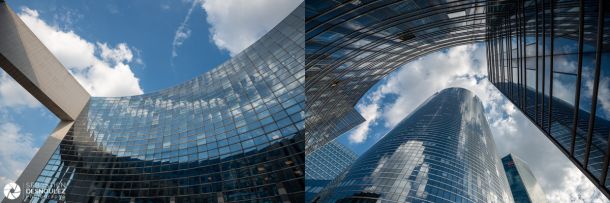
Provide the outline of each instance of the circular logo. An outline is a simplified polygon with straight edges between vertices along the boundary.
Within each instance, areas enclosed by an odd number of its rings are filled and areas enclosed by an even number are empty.
[[[5,185],[4,189],[4,193],[5,197],[11,200],[18,198],[20,196],[21,190],[19,186],[15,183],[9,183]]]

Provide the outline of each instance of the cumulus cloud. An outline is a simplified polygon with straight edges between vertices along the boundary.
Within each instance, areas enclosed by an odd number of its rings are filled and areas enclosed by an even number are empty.
[[[212,41],[222,50],[227,50],[232,56],[242,51],[274,27],[300,4],[303,0],[228,0],[218,1],[204,0],[201,4],[207,15],[207,21],[211,26],[210,30]]]
[[[419,105],[436,92],[449,87],[463,87],[475,93],[481,100],[497,146],[497,153],[502,156],[512,152],[529,163],[531,169],[546,193],[549,202],[607,202],[606,198],[593,185],[545,136],[537,127],[533,124],[486,79],[487,74],[485,46],[481,45],[466,45],[452,48],[431,54],[405,65],[391,74],[365,96],[355,108],[368,120],[347,134],[352,145],[366,141],[367,137],[380,131],[388,131],[415,109]]]
[[[12,78],[6,73],[2,70],[0,70],[0,108],[7,107],[12,108],[27,107],[31,108],[40,106],[40,103],[28,92]]]
[[[123,96],[140,94],[144,93],[139,84],[139,79],[136,77],[131,69],[130,64],[134,57],[130,47],[124,43],[120,43],[114,46],[101,42],[93,43],[82,38],[71,30],[63,30],[56,26],[49,25],[44,20],[40,19],[37,11],[25,7],[18,15],[24,22],[42,42],[75,77],[84,88],[93,96]]]
[[[565,183],[571,183],[558,186],[562,189],[547,194],[547,198],[549,202],[555,202],[588,203],[601,203],[608,202],[608,199],[600,193],[595,191],[597,190],[594,185],[590,183],[588,179],[584,176],[581,173],[578,169],[574,168],[566,168],[568,169],[563,169],[566,176],[560,179]]]
[[[3,144],[0,148],[0,160],[2,160],[2,164],[0,164],[0,185],[4,185],[9,182],[14,182],[21,173],[29,161],[39,149],[33,145],[32,139],[32,135],[28,133],[23,133],[21,127],[11,122],[4,122],[0,124],[0,140],[2,140]],[[31,149],[29,150],[22,150],[24,149]]]
[[[372,122],[376,121],[378,116],[379,116],[379,104],[375,102],[365,105],[358,105],[357,108],[365,120],[362,124],[357,127],[349,137],[350,142],[355,143],[360,143],[366,140],[369,132],[369,126]]]

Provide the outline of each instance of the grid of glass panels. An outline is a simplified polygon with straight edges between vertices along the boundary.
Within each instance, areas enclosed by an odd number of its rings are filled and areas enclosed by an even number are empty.
[[[461,88],[448,88],[434,95],[417,108],[411,115],[404,119],[393,129],[366,152],[344,173],[323,190],[313,202],[483,202],[513,202],[500,160],[496,153],[495,144],[485,117],[482,103],[472,92]]]
[[[305,89],[308,100],[306,107],[307,116],[306,154],[310,153],[340,135],[345,130],[337,127],[337,122],[347,122],[354,127],[362,121],[358,119],[343,119],[370,87],[398,67],[428,53],[452,46],[486,40],[488,55],[488,79],[524,112],[592,181],[609,198],[610,184],[608,173],[610,158],[609,137],[610,81],[610,34],[610,2],[597,0],[568,0],[564,1],[544,0],[500,1],[429,1],[409,0],[399,1],[389,0],[367,1],[307,0],[306,9],[306,82]]]
[[[608,174],[610,119],[610,48],[610,3],[602,1],[552,1],[531,0],[517,2],[504,10],[516,10],[512,15],[490,19],[488,33],[488,69],[490,81],[526,115],[565,154],[608,197],[610,185]]]
[[[537,181],[533,174],[525,162],[519,158],[511,154],[510,154],[502,158],[502,162],[512,194],[515,203],[546,203],[546,196],[540,185]]]
[[[336,127],[337,123],[347,121],[341,117],[352,111],[359,99],[378,81],[400,66],[429,53],[448,47],[471,43],[485,40],[486,18],[490,15],[496,15],[487,8],[512,3],[508,1],[492,3],[485,1],[468,0],[464,1],[426,1],[412,0],[396,1],[392,0],[366,1],[308,0],[306,6],[306,86],[305,90],[308,100],[306,104],[307,119],[306,154],[310,153],[341,134],[341,128]],[[353,119],[349,121],[352,127],[358,125],[362,120]]]
[[[314,152],[306,156],[306,165],[305,176],[306,186],[305,190],[306,194],[306,202],[310,202],[315,196],[321,190],[329,183],[333,180],[352,164],[358,157],[354,152],[342,144],[336,141],[332,141]]]
[[[61,184],[66,185],[64,198],[69,202],[302,202],[304,197],[304,74],[304,37],[303,32],[304,6],[301,5],[272,30],[244,51],[218,67],[178,86],[148,94],[124,97],[93,97],[79,116],[70,132],[63,140],[37,180],[38,185]],[[27,197],[27,201],[40,202],[62,200],[46,193]]]

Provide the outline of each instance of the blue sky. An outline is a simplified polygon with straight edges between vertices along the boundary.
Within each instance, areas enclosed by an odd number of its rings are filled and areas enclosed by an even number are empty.
[[[36,1],[29,0],[16,1],[8,0],[8,4],[14,11],[92,96],[123,96],[147,93],[177,85],[217,66],[242,50],[262,36],[300,4],[301,0],[269,0],[253,1],[247,0],[215,1],[187,0],[177,1],[163,0],[141,1]],[[0,70],[0,138],[3,142],[0,148],[0,185],[14,181],[32,158],[59,120],[4,72]]]

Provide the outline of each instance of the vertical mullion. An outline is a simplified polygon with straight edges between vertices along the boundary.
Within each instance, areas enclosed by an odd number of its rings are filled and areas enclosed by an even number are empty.
[[[488,74],[487,76],[489,81],[493,84],[494,82],[491,78],[490,76],[492,67],[491,66],[490,64],[492,59],[490,58],[489,49],[489,44],[490,44],[489,40],[490,36],[489,37],[489,32],[486,33],[487,40],[485,44],[486,45],[486,49],[487,59],[490,59],[488,60],[487,61]]]
[[[598,16],[598,28],[597,32],[596,53],[596,60],[593,87],[592,103],[591,108],[588,126],[587,139],[584,164],[584,168],[588,170],[588,161],[589,157],[593,131],[595,121],[598,92],[601,67],[601,58],[603,45],[604,9],[604,0],[599,0]]]
[[[542,82],[541,86],[542,91],[541,92],[542,97],[541,109],[541,113],[540,117],[541,117],[539,125],[540,125],[543,131],[545,131],[544,129],[544,125],[543,121],[544,115],[545,86],[546,68],[546,15],[545,0],[542,0],[542,20],[543,24],[542,43],[542,57],[543,55],[542,62]]]
[[[522,93],[523,91],[522,100],[522,109],[525,109],[526,115],[527,113],[527,107],[526,103],[527,95],[526,93],[527,87],[527,40],[526,36],[527,32],[527,20],[525,17],[525,0],[521,0],[521,13],[522,17],[521,17],[523,29],[523,34],[520,36],[523,36],[523,51],[520,53],[523,53],[523,56],[521,56],[523,59],[523,71],[522,69],[523,77],[523,88]]]
[[[538,107],[538,94],[539,88],[538,90],[539,82],[539,44],[538,17],[539,8],[538,7],[538,0],[535,0],[535,6],[536,10],[535,15],[536,13],[535,22],[536,26],[535,31],[536,51],[536,55],[535,59],[536,63],[535,68],[536,76],[535,83],[535,111],[534,120],[536,123],[539,122],[538,117],[538,112],[539,114]]]
[[[508,45],[508,51],[506,54],[510,61],[507,67],[508,73],[510,78],[509,79],[510,82],[508,87],[510,96],[508,98],[513,101],[513,84],[515,83],[513,75],[513,25],[510,21],[507,23],[508,27],[508,42],[507,47]]]
[[[550,66],[549,73],[550,71],[549,78],[549,92],[548,113],[548,120],[547,118],[548,126],[548,130],[549,134],[551,133],[552,113],[553,90],[554,74],[554,55],[553,57],[554,51],[554,0],[550,0],[550,44],[550,50],[549,59],[550,57],[549,66]]]
[[[521,47],[523,46],[523,42],[521,39],[521,15],[519,15],[521,10],[519,5],[522,1],[520,0],[516,2],[515,11],[515,42],[517,46],[515,49],[517,56],[515,56],[517,59],[517,86],[516,84],[517,92],[517,98],[515,98],[515,102],[519,102],[518,103],[517,107],[522,109],[523,105],[521,102],[521,83],[523,78],[521,78],[521,74],[522,70],[521,70],[523,67],[521,63],[523,53],[521,53]]]
[[[579,27],[578,50],[578,61],[576,86],[574,106],[573,121],[572,131],[571,132],[572,136],[572,140],[570,152],[571,155],[574,156],[576,132],[578,125],[580,106],[579,101],[580,103],[580,93],[582,74],[583,53],[584,35],[584,0],[579,0]]]

